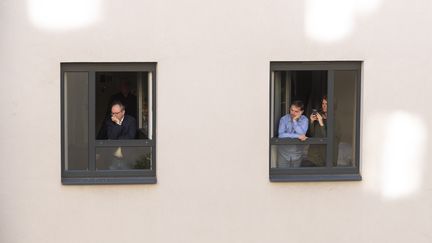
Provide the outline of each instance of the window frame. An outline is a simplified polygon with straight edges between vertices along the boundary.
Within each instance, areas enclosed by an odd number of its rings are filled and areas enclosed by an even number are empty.
[[[61,182],[65,185],[94,184],[154,184],[157,182],[156,175],[156,95],[156,68],[157,62],[121,63],[89,63],[83,62],[81,63],[65,62],[60,63],[61,123]],[[151,90],[152,94],[151,101],[151,112],[152,116],[151,123],[151,131],[152,137],[148,139],[124,140],[97,140],[95,130],[96,126],[95,122],[96,100],[96,72],[150,72],[152,77],[151,81]],[[65,137],[65,75],[66,72],[87,72],[88,74],[88,136],[88,148],[89,154],[88,169],[80,171],[69,171],[65,170],[65,148],[66,144]],[[151,168],[147,170],[96,170],[96,149],[101,147],[106,148],[115,146],[128,147],[151,147]]]
[[[270,61],[269,104],[269,178],[271,182],[285,182],[308,181],[358,181],[362,179],[360,172],[360,131],[361,99],[362,71],[363,61],[308,61],[304,62],[298,61]],[[333,132],[333,125],[327,126],[329,136],[325,138],[309,138],[304,142],[297,139],[278,138],[276,134],[272,137],[274,133],[274,114],[275,102],[274,90],[275,84],[274,73],[278,71],[327,71],[327,80],[328,124],[334,124],[334,75],[335,71],[356,71],[356,91],[355,144],[354,163],[353,167],[334,167],[330,161],[333,161]],[[326,144],[326,165],[322,167],[279,168],[272,168],[271,162],[272,156],[272,145],[292,145],[295,144],[301,144],[305,145],[314,144]]]

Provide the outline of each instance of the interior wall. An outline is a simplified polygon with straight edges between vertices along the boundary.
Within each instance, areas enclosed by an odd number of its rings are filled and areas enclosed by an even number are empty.
[[[411,2],[401,0],[349,1],[244,1],[197,1],[193,0],[125,1],[60,1],[50,2],[38,0],[19,1],[3,0],[0,5],[0,100],[3,105],[0,139],[0,242],[188,242],[334,242],[405,242],[428,243],[432,241],[430,230],[432,226],[432,179],[428,174],[432,167],[426,156],[431,147],[432,114],[430,109],[432,34],[430,30],[432,3],[426,0]],[[61,181],[60,62],[157,62],[157,185],[114,185],[62,186]],[[336,60],[363,60],[361,110],[361,182],[270,183],[269,178],[269,61],[332,61]]]
[[[120,92],[120,85],[122,81],[128,82],[130,93],[137,96],[137,74],[130,72],[131,73],[124,72],[118,73],[114,73],[98,72],[96,79],[96,98],[96,131],[99,131],[102,125],[106,115],[109,110],[111,96],[112,96]],[[103,83],[102,80],[101,75],[105,76]]]

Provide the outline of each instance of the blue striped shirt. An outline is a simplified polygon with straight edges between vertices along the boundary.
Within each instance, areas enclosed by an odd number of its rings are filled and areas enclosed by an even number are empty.
[[[308,127],[308,118],[302,114],[298,121],[294,121],[289,114],[287,114],[281,118],[279,124],[278,137],[281,138],[299,138],[300,135],[305,135],[307,131]]]

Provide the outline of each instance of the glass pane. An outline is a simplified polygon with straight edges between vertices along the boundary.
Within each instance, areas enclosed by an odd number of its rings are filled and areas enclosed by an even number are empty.
[[[151,169],[151,147],[96,147],[96,170],[122,170],[145,169]]]
[[[307,149],[306,160],[302,162],[302,167],[324,167],[326,163],[326,150],[327,146],[319,144],[320,145],[315,144],[313,145],[309,145]]]
[[[334,112],[335,116],[334,125],[334,149],[335,151],[333,159],[333,166],[354,166],[355,152],[355,147],[356,112],[357,108],[356,103],[357,95],[357,71],[335,71],[334,96]]]
[[[147,72],[96,72],[96,113],[95,117],[96,135],[97,139],[148,139],[149,116],[148,112],[149,102],[149,85]]]
[[[88,170],[88,87],[88,72],[66,72],[64,78],[64,103],[65,147],[65,170]]]
[[[273,97],[274,106],[273,109],[273,126],[272,133],[271,137],[278,137],[278,129],[280,118],[285,115],[288,109],[287,108],[287,101],[289,104],[290,100],[289,102],[287,95],[289,94],[289,89],[287,89],[286,85],[291,82],[286,77],[288,72],[274,72],[274,90],[272,91]]]
[[[273,84],[274,90],[272,91],[273,99],[273,113],[272,132],[271,137],[285,138],[284,137],[296,138],[301,134],[290,134],[291,127],[287,127],[290,122],[295,116],[296,109],[292,111],[291,107],[294,102],[301,105],[298,117],[307,121],[306,131],[303,135],[310,137],[326,137],[326,125],[327,111],[326,98],[323,100],[327,93],[327,71],[278,71],[273,74],[274,83]]]
[[[326,150],[326,145],[271,145],[271,168],[288,168],[311,167],[320,167],[325,166]]]

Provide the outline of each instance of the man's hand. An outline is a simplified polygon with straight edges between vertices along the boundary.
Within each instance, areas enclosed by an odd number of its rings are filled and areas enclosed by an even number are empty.
[[[114,116],[112,116],[111,119],[114,123],[119,124],[120,124],[120,120],[118,119]]]
[[[302,141],[305,141],[308,137],[303,134],[301,135],[300,135],[298,139]]]
[[[302,114],[300,113],[301,114],[297,114],[293,119],[293,120],[298,121],[300,118]]]

